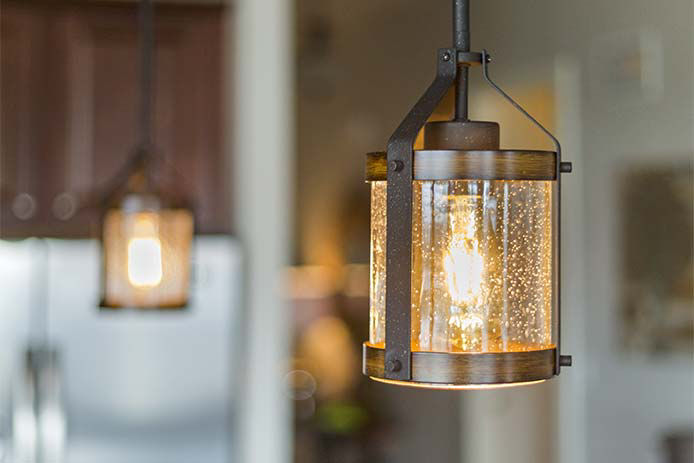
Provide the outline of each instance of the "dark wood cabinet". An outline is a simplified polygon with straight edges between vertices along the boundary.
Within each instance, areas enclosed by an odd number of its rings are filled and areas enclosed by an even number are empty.
[[[95,193],[103,190],[132,155],[137,141],[137,114],[139,101],[137,16],[136,3],[3,1],[1,16],[1,93],[0,236],[7,238],[38,236],[73,238],[93,236],[98,228],[98,209],[86,206]],[[224,233],[230,230],[229,167],[222,148],[222,47],[224,8],[218,5],[191,6],[156,4],[156,20],[154,137],[157,150],[180,176],[180,187],[196,206],[197,230],[202,233]]]

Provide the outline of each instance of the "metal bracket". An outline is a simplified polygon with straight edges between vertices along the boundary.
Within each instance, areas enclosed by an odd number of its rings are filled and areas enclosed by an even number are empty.
[[[561,145],[555,136],[538,121],[532,116],[505,92],[496,84],[491,79],[489,75],[489,64],[491,61],[491,57],[486,50],[482,50],[482,59],[483,75],[486,82],[493,88],[516,109],[520,112],[545,134],[550,138],[554,145],[557,152],[558,158],[560,158],[561,150]]]
[[[385,376],[389,379],[407,381],[411,379],[411,281],[412,247],[413,147],[418,134],[455,80],[457,71],[456,49],[439,49],[437,56],[437,74],[434,81],[397,128],[389,140],[387,148],[387,227],[386,250],[386,317]]]
[[[457,56],[457,61],[459,65],[473,66],[482,65],[483,54],[479,52],[470,52],[458,51]]]
[[[516,109],[521,113],[545,134],[554,144],[557,156],[556,168],[557,188],[557,214],[558,218],[557,229],[556,252],[555,251],[556,261],[557,295],[556,311],[557,323],[557,335],[555,365],[555,373],[559,374],[561,366],[571,366],[571,357],[566,355],[561,354],[561,263],[560,257],[561,253],[561,173],[567,172],[571,172],[571,164],[562,162],[561,147],[560,143],[556,137],[538,121],[523,108],[496,84],[491,80],[488,69],[491,58],[487,51],[483,49],[482,56],[482,62],[483,74],[485,81]]]

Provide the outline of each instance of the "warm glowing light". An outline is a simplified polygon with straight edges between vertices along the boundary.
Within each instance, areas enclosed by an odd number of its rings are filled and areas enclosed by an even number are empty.
[[[540,380],[523,382],[503,383],[481,384],[463,384],[465,385],[442,383],[429,383],[393,380],[370,376],[370,379],[379,382],[387,384],[401,386],[424,389],[453,390],[490,390],[526,386],[539,384],[544,382],[545,380]]]
[[[161,244],[159,238],[131,238],[128,243],[128,254],[127,258],[128,278],[131,284],[138,287],[152,287],[158,285],[162,279],[162,267]]]
[[[554,192],[552,182],[489,180],[452,180],[448,181],[414,181],[413,188],[411,295],[411,347],[413,351],[464,353],[529,351],[553,347],[551,322],[554,297],[553,227],[552,208]],[[372,182],[371,235],[370,344],[385,347],[386,304],[387,182]]]
[[[483,290],[484,259],[480,251],[480,244],[476,236],[476,226],[474,205],[475,197],[465,196],[453,196],[452,201],[455,205],[454,212],[450,216],[452,235],[444,260],[444,269],[446,273],[446,282],[449,293],[453,302],[458,305],[479,305]]]
[[[451,299],[450,316],[449,320],[451,344],[464,351],[473,351],[486,350],[483,333],[486,316],[485,306],[488,298],[484,279],[485,269],[485,258],[480,250],[481,246],[478,236],[476,215],[478,195],[452,195],[448,198],[450,206],[449,220],[450,238],[443,260],[446,286]]]
[[[127,266],[128,278],[131,284],[137,287],[155,287],[162,281],[162,249],[161,242],[158,236],[158,229],[156,221],[156,215],[149,213],[140,213],[133,216],[132,237],[128,240],[127,251]]]
[[[190,256],[193,233],[193,217],[189,210],[181,209],[143,208],[125,207],[109,210],[104,221],[103,241],[104,251],[104,293],[102,303],[103,307],[170,308],[179,308],[184,306],[188,299],[190,266]]]

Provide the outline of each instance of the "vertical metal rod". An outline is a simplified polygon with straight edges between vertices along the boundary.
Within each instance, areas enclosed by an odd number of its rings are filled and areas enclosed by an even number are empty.
[[[151,148],[152,140],[152,117],[153,95],[153,73],[154,61],[153,56],[154,52],[153,7],[151,0],[140,0],[138,12],[139,34],[140,62],[140,106],[139,125],[140,149],[149,152]]]
[[[453,45],[456,50],[466,52],[470,51],[470,9],[469,0],[453,0]],[[468,120],[468,66],[458,66],[456,78],[455,91],[455,120],[460,121],[464,121]]]
[[[453,47],[461,51],[470,51],[470,30],[469,26],[470,18],[470,13],[469,0],[453,0],[453,39],[454,37]]]
[[[413,187],[413,146],[418,134],[454,82],[456,71],[456,62],[451,58],[456,49],[443,49],[438,51],[437,75],[434,81],[400,124],[389,140],[387,151],[388,168],[387,173],[387,189],[386,296],[386,310],[385,377],[389,379],[407,381],[412,380],[411,357],[411,333],[412,293],[411,280],[412,258],[412,209]]]

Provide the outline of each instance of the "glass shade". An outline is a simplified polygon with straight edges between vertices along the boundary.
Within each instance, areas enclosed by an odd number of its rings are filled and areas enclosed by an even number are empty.
[[[164,308],[182,307],[187,303],[190,277],[190,257],[193,234],[193,217],[190,211],[185,209],[160,209],[156,200],[150,197],[130,196],[124,202],[121,208],[107,210],[103,225],[103,262],[104,266],[103,287],[103,306],[111,307]]]
[[[555,293],[553,204],[555,200],[555,182],[519,180],[446,180],[446,181],[413,181],[413,199],[411,333],[412,351],[453,352],[512,352],[554,348],[552,322]],[[385,347],[386,251],[386,207],[387,185],[385,181],[373,181],[371,186],[371,269],[370,344],[376,347]]]

